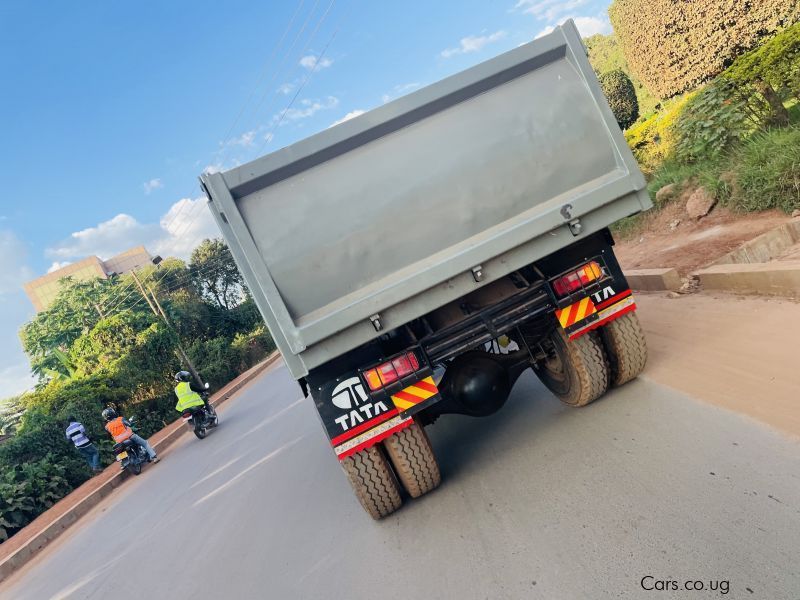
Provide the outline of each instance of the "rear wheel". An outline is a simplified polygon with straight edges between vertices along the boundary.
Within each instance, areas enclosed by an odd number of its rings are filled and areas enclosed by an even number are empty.
[[[399,479],[411,497],[416,498],[437,487],[442,482],[439,467],[429,440],[423,428],[416,422],[406,428],[393,434],[383,442],[392,464]]]
[[[402,503],[398,484],[382,451],[380,444],[372,447],[358,452],[342,460],[341,464],[354,491],[356,496],[363,507],[375,520],[380,519],[399,509]]]
[[[129,461],[126,467],[131,474],[135,475],[139,475],[142,470],[142,464],[139,462]]]
[[[578,407],[585,406],[600,397],[608,389],[609,377],[608,362],[601,342],[597,333],[593,331],[587,333],[573,341],[569,340],[562,328],[556,328],[548,337],[547,358],[533,365],[534,371],[549,390],[567,405]]]
[[[610,361],[610,382],[612,386],[619,386],[637,377],[643,370],[647,361],[647,349],[646,340],[636,312],[629,312],[600,328],[601,336]]]
[[[194,428],[194,433],[198,439],[202,439],[201,440],[205,438],[207,433],[205,428],[201,425],[196,425]]]

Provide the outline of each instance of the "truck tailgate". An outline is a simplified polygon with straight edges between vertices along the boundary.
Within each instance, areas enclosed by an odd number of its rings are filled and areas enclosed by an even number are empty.
[[[295,377],[393,327],[399,326],[574,241],[568,222],[580,219],[582,236],[603,228],[618,219],[649,207],[644,180],[599,89],[574,25],[569,23],[547,36],[267,156],[227,172],[202,176],[212,204],[212,210]],[[480,278],[472,273],[480,265]]]

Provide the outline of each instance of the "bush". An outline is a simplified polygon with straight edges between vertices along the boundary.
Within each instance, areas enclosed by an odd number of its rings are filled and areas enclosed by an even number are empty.
[[[208,340],[196,341],[187,348],[187,353],[204,380],[209,382],[211,390],[219,389],[237,376],[241,372],[242,358],[238,351],[231,346],[231,340],[226,337],[219,337]]]
[[[735,91],[734,86],[727,80],[721,79],[714,82],[696,94],[686,103],[674,125],[675,142],[674,153],[677,160],[689,163],[705,159],[713,159],[732,147],[755,129],[755,123],[749,118],[747,104]]]
[[[262,360],[270,353],[277,348],[271,336],[265,326],[261,326],[246,334],[237,334],[233,342],[232,346],[242,359],[243,363],[242,365],[243,369],[250,368]]]
[[[134,427],[137,434],[146,439],[177,419],[180,415],[175,409],[177,398],[174,393],[170,393],[126,408],[125,417],[135,418]]]
[[[671,102],[660,112],[630,127],[624,134],[643,171],[651,173],[658,169],[661,164],[673,155],[675,143],[675,124],[680,117],[684,107],[693,96],[688,95]]]
[[[794,1],[779,0],[738,1],[734,0],[614,0],[609,8],[609,16],[618,40],[631,70],[651,92],[661,98],[668,98],[692,89],[718,75],[741,53],[756,46],[761,39],[773,34],[782,27],[800,21],[800,4]]]
[[[610,107],[621,129],[627,129],[639,118],[639,107],[634,87],[630,79],[622,70],[618,69],[600,75],[599,80],[600,85],[608,101]]]
[[[4,541],[33,520],[40,514],[52,506],[73,489],[65,475],[66,468],[60,462],[58,456],[49,453],[40,460],[19,465],[7,466],[0,475],[0,542]]]
[[[629,77],[635,89],[641,115],[649,116],[654,112],[659,104],[659,99],[652,95],[642,83],[631,73],[616,37],[613,33],[608,35],[596,34],[584,39],[591,65],[598,75],[619,69],[625,72]]]
[[[778,208],[788,213],[800,207],[800,127],[790,127],[757,133],[744,143],[736,157],[738,190],[730,200],[732,206],[746,211],[754,211]]]

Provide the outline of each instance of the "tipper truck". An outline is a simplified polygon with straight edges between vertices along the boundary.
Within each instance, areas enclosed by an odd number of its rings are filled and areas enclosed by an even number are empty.
[[[424,428],[446,413],[484,417],[502,408],[517,378],[529,367],[556,397],[574,407],[584,406],[637,376],[646,364],[647,350],[629,287],[614,254],[610,224],[651,207],[644,179],[599,86],[574,22],[568,21],[548,35],[251,162],[224,172],[202,174],[201,183],[216,221],[289,370],[316,407],[323,429],[360,503],[374,519],[397,511],[404,498],[421,496],[440,485],[440,469]]]

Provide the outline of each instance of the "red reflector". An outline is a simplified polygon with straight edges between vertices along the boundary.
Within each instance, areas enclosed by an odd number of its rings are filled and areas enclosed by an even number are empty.
[[[413,373],[419,369],[419,360],[413,352],[409,352],[405,354],[395,358],[363,373],[370,390],[376,391],[387,385],[396,381],[401,378]]]
[[[397,358],[392,361],[392,363],[396,372],[399,377],[404,377],[409,374],[413,373],[414,370],[408,357],[408,355],[404,355]]]
[[[397,380],[398,379],[398,375],[392,362],[387,362],[378,366],[377,369],[380,379],[384,386]]]
[[[566,296],[588,284],[598,279],[602,276],[602,269],[597,262],[593,261],[578,269],[563,276],[553,281],[553,289],[556,295],[560,297]]]

